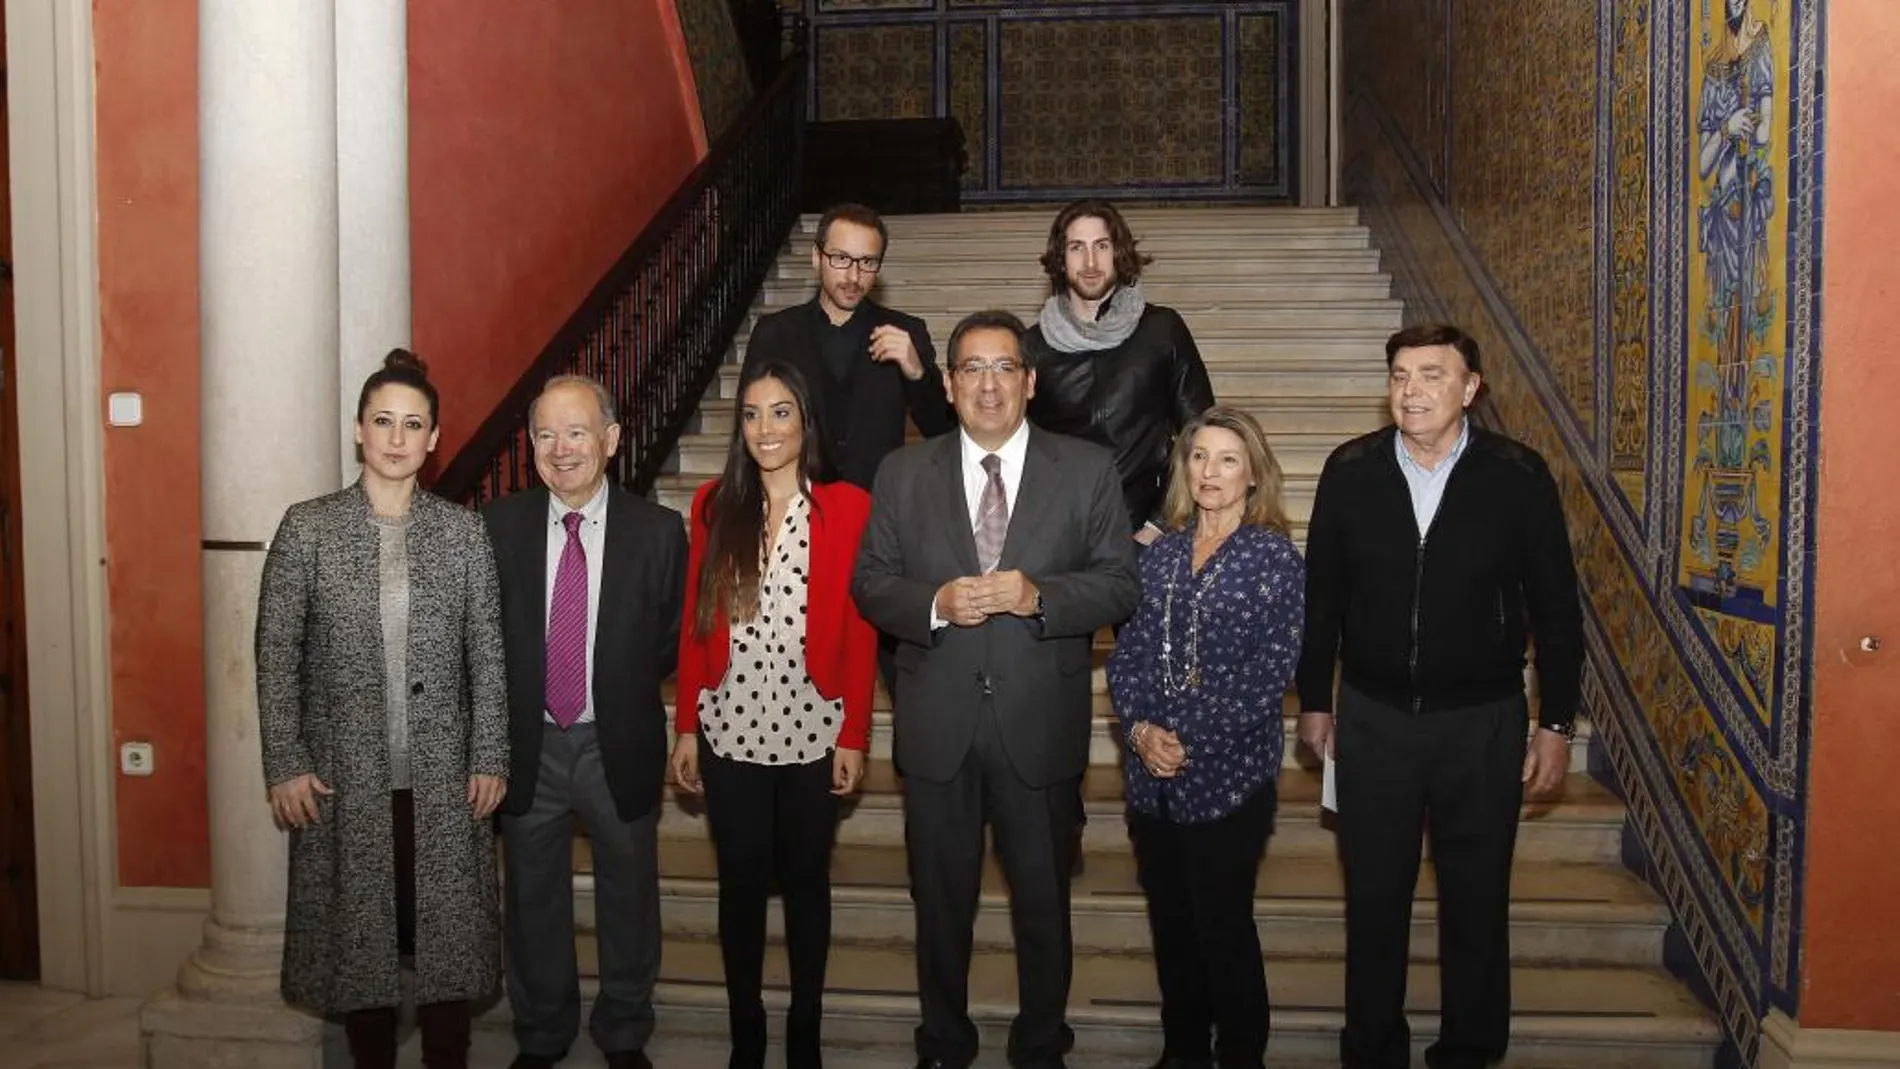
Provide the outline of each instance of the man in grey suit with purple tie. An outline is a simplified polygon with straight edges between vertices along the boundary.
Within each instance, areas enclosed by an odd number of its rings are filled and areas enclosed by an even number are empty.
[[[620,490],[607,475],[620,438],[611,396],[596,382],[573,375],[550,380],[531,410],[530,429],[540,487],[493,502],[483,509],[499,570],[508,679],[512,760],[508,792],[501,806],[505,872],[504,927],[508,990],[519,1052],[512,1069],[548,1069],[560,1061],[579,1032],[580,1002],[573,910],[573,816],[585,823],[592,852],[600,985],[588,1033],[612,1069],[651,1069],[644,1048],[655,1026],[651,998],[660,958],[657,825],[668,740],[660,684],[674,669],[685,582],[686,542],[680,515]]]

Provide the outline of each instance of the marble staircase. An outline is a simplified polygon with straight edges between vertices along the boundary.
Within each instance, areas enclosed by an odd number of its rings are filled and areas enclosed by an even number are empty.
[[[1285,471],[1287,505],[1302,542],[1318,472],[1334,445],[1385,423],[1383,339],[1400,325],[1402,309],[1353,210],[1138,207],[1127,217],[1154,262],[1143,278],[1150,300],[1180,309],[1194,333],[1220,398],[1259,417]],[[1661,966],[1668,913],[1653,893],[1619,864],[1624,807],[1586,772],[1588,724],[1579,733],[1562,799],[1524,810],[1511,908],[1515,1001],[1511,1066],[1710,1069],[1721,1034],[1708,1013]],[[834,865],[834,935],[827,1001],[827,1043],[837,1049],[908,1065],[916,1009],[900,786],[889,758],[891,714],[880,690],[867,789],[846,808]],[[1158,1004],[1146,925],[1122,817],[1119,752],[1099,661],[1109,650],[1106,636],[1097,641],[1095,762],[1084,782],[1088,822],[1074,896],[1076,966],[1070,1018],[1079,1035],[1073,1066],[1146,1066],[1160,1051]],[[1344,903],[1331,820],[1318,806],[1319,776],[1291,744],[1295,708],[1290,702],[1277,824],[1260,878],[1255,907],[1274,1004],[1273,1063],[1317,1066],[1335,1059],[1343,993]],[[877,299],[925,319],[940,349],[961,314],[1001,306],[1031,321],[1047,290],[1038,265],[1050,213],[1038,210],[895,218]],[[669,792],[661,822],[664,947],[659,1011],[663,1036],[717,1043],[725,1028],[712,849],[696,800]],[[720,471],[732,426],[737,370],[755,317],[807,300],[816,286],[808,255],[815,218],[795,231],[655,497],[684,511],[696,486]],[[971,994],[988,1064],[998,1064],[1015,996],[1007,904],[1000,873],[988,872],[977,927]],[[1429,863],[1413,918],[1411,1004],[1420,1048],[1436,1034],[1437,930]],[[594,959],[589,845],[576,838],[577,920],[584,973]],[[783,1008],[785,971],[775,914],[767,980],[773,1007]],[[505,1023],[505,1002],[486,1021]]]

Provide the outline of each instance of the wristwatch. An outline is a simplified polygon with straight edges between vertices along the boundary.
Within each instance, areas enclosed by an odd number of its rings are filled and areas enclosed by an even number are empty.
[[[1540,729],[1554,732],[1561,735],[1568,741],[1574,741],[1576,733],[1574,721],[1554,725],[1540,723]]]
[[[1035,597],[1033,610],[1031,617],[1038,620],[1042,620],[1045,614],[1044,607],[1044,599],[1042,594],[1039,589]]]

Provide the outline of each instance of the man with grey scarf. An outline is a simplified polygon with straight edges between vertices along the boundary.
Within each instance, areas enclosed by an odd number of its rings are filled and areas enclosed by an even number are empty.
[[[1187,325],[1176,310],[1147,302],[1138,279],[1149,258],[1138,253],[1134,236],[1117,208],[1102,200],[1082,200],[1066,206],[1055,219],[1041,262],[1050,280],[1051,296],[1045,301],[1037,323],[1022,339],[1024,355],[1037,374],[1036,390],[1028,406],[1028,418],[1046,430],[1094,441],[1112,450],[1136,538],[1145,545],[1161,533],[1156,521],[1165,494],[1171,444],[1180,428],[1215,402],[1210,380]]]

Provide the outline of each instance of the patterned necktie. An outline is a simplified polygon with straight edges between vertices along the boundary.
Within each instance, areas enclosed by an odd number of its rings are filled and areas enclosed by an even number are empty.
[[[580,538],[581,512],[570,511],[562,519],[567,535],[555,576],[547,626],[545,670],[545,701],[547,710],[563,730],[572,726],[584,711],[587,695],[588,580],[586,554]]]
[[[993,453],[984,456],[980,463],[989,476],[979,501],[977,515],[973,530],[980,570],[984,575],[993,571],[998,567],[1006,538],[1009,521],[1009,511],[1005,488],[1000,474],[1001,458]]]

